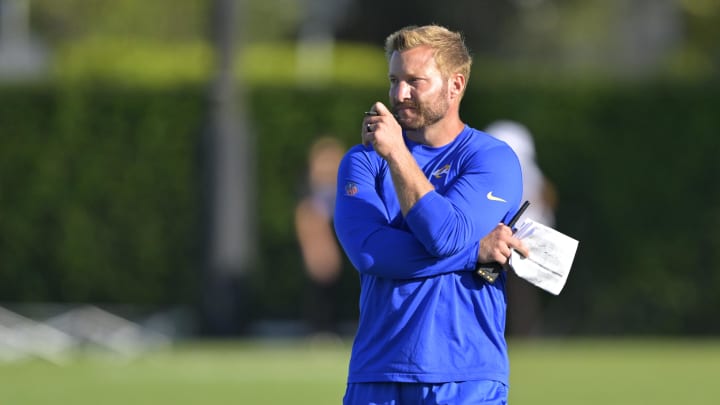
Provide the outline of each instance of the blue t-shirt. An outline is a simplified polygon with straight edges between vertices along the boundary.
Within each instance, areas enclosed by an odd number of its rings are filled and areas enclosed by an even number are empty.
[[[406,140],[407,146],[435,189],[421,198],[403,218],[388,165],[372,148],[358,145],[348,151],[339,167],[335,219],[336,233],[347,255],[359,273],[361,282],[359,323],[351,354],[348,382],[415,382],[434,383],[475,380],[495,380],[508,384],[509,366],[504,336],[506,304],[504,274],[490,285],[474,273],[480,240],[502,221],[506,221],[517,211],[522,195],[521,169],[517,157],[508,145],[485,133],[466,126],[453,142],[437,149]]]

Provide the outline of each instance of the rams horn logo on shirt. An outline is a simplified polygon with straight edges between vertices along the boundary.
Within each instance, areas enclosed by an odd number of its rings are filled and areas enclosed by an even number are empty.
[[[433,172],[432,174],[435,178],[439,178],[443,175],[448,173],[450,169],[450,164],[446,164],[446,165],[439,169]]]

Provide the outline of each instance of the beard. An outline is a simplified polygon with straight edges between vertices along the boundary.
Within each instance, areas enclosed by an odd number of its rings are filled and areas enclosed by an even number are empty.
[[[449,103],[444,96],[446,93],[446,88],[444,88],[433,100],[427,101],[410,101],[402,103],[395,100],[391,101],[393,112],[397,120],[403,129],[408,130],[416,130],[427,127],[436,123],[444,118],[449,108]],[[415,114],[408,116],[406,112],[399,112],[400,108],[410,107]]]

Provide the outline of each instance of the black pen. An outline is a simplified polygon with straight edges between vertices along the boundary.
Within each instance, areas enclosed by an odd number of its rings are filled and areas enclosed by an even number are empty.
[[[492,283],[496,280],[499,275],[503,270],[501,265],[498,263],[489,263],[485,264],[480,264],[476,272],[479,275],[484,278],[487,282]],[[512,229],[523,213],[527,208],[531,204],[526,200],[515,214],[511,219],[506,225]]]
[[[530,202],[526,200],[519,209],[516,213],[507,224],[508,227],[513,228],[520,217],[524,212],[530,204]]]
[[[368,111],[364,113],[366,117],[367,116],[379,116],[379,114],[378,112],[373,110],[374,111]],[[397,120],[398,118],[397,114],[393,113],[393,117]]]

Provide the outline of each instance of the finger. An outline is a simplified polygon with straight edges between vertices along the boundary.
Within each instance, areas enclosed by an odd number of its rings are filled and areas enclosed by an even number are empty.
[[[373,140],[374,136],[373,136],[372,132],[367,131],[363,131],[362,138],[362,142],[364,146],[367,146],[371,144]]]
[[[508,257],[498,251],[493,257],[493,261],[498,263],[501,264],[506,264],[508,261]]]
[[[374,144],[376,140],[375,136],[373,132],[366,132],[363,138],[363,144],[366,146],[372,145]]]
[[[388,108],[382,103],[380,102],[376,102],[373,107],[374,112],[375,111],[381,116],[389,115],[392,116],[392,114]]]
[[[370,110],[366,111],[364,114],[365,118],[363,120],[361,130],[361,138],[363,146],[367,146],[371,143],[368,137],[368,133],[373,132],[372,122],[372,118],[378,115],[377,111],[375,110],[375,106],[373,105]]]
[[[524,244],[521,240],[515,238],[516,243],[513,243],[513,249],[517,251],[518,253],[524,257],[528,258],[530,253],[529,250]]]
[[[368,124],[364,119],[361,131],[361,141],[364,146],[368,146],[369,144],[368,134],[368,130],[367,128]]]
[[[502,235],[505,233],[506,229],[510,229],[506,225],[502,223],[498,223],[492,232],[496,232],[498,235]],[[512,233],[512,231],[509,232]]]
[[[376,105],[380,102],[377,102],[373,104],[369,110],[365,112],[365,115],[366,117],[375,116],[379,115],[376,109]]]
[[[500,256],[501,254],[503,260],[499,262],[501,263],[506,263],[510,257],[512,253],[512,252],[509,246],[505,245],[500,248]]]

